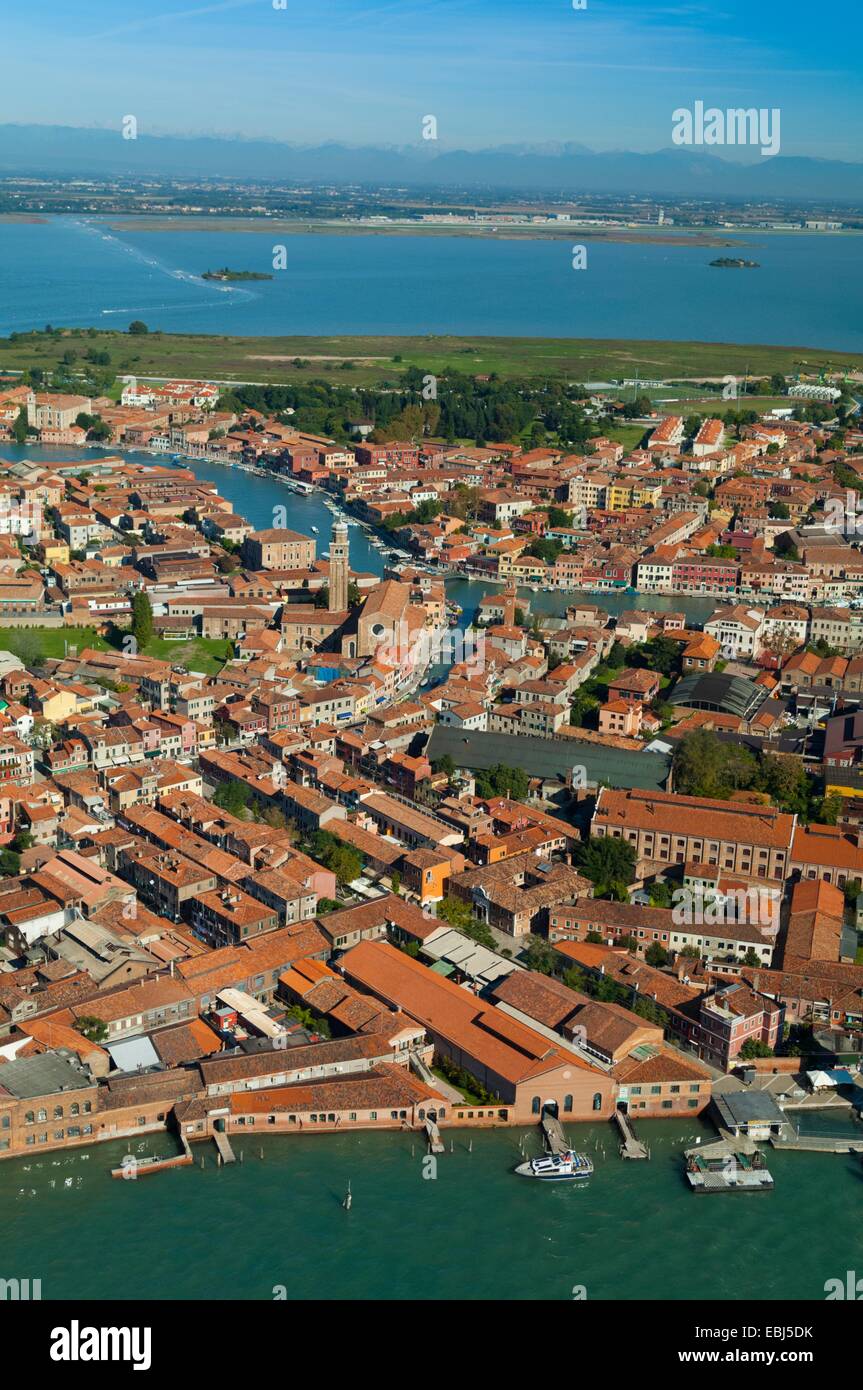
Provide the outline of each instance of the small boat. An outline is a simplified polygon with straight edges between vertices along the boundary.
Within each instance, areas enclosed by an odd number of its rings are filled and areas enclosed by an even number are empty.
[[[515,1170],[517,1175],[549,1181],[568,1181],[588,1179],[594,1172],[592,1161],[588,1157],[569,1150],[559,1155],[536,1158],[520,1164]]]
[[[316,535],[319,534],[319,531],[317,527],[318,526],[312,525],[310,527],[311,532]]]

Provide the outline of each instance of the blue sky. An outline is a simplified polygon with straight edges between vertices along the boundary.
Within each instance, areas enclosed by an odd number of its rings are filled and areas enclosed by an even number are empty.
[[[709,105],[781,108],[783,152],[863,161],[863,87],[859,59],[863,25],[859,0],[814,6],[810,0],[658,0],[587,0],[584,10],[573,10],[571,0],[286,0],[286,9],[275,9],[272,0],[28,0],[27,6],[8,7],[3,20],[5,59],[0,87],[0,121],[117,128],[125,114],[135,114],[142,132],[261,136],[294,142],[405,145],[419,142],[422,116],[437,116],[440,149],[572,141],[597,149],[651,150],[670,146],[672,110],[702,100]]]

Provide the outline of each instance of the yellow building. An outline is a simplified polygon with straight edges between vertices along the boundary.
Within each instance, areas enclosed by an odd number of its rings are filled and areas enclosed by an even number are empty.
[[[70,548],[66,542],[52,538],[42,542],[38,548],[39,553],[45,566],[50,567],[56,564],[68,564],[70,560]]]

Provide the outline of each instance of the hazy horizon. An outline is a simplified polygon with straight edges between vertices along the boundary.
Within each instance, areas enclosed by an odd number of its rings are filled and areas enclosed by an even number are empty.
[[[5,65],[0,122],[117,130],[130,113],[148,135],[258,139],[305,145],[336,143],[401,149],[423,144],[422,119],[434,115],[441,149],[474,151],[500,147],[575,143],[600,152],[665,150],[671,143],[673,110],[702,101],[709,106],[782,110],[782,154],[856,162],[863,151],[861,76],[855,56],[863,23],[855,7],[843,18],[841,39],[800,0],[726,1],[719,7],[697,0],[646,7],[641,0],[577,0],[499,0],[229,0],[164,4],[155,15],[119,11],[113,0],[80,0],[72,10],[63,0],[38,0],[4,17],[4,37],[15,62]]]

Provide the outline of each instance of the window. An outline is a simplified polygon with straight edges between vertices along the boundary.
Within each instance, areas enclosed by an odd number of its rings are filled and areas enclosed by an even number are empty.
[[[531,1109],[532,1114],[536,1115],[540,1115],[541,1105],[540,1097],[536,1096],[532,1098]]]
[[[601,1093],[595,1093],[593,1098],[592,1109],[595,1111],[599,1111],[602,1107],[602,1097]]]
[[[573,1109],[573,1095],[566,1095],[564,1099],[564,1113],[571,1113]]]

